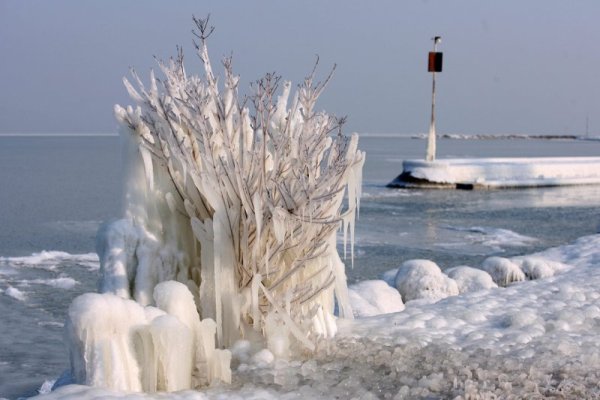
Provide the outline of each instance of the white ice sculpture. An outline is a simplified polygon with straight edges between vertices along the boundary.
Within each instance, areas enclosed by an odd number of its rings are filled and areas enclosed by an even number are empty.
[[[279,94],[280,79],[269,73],[254,85],[255,94],[249,98],[253,111],[238,99],[238,77],[232,73],[231,59],[224,59],[224,85],[218,85],[207,52],[206,39],[212,30],[205,20],[194,19],[197,27],[197,50],[204,67],[204,77],[186,75],[181,50],[175,59],[158,63],[164,78],[158,80],[151,71],[149,85],[145,86],[133,71],[136,88],[125,78],[124,83],[136,106],[115,106],[115,114],[127,143],[129,156],[125,219],[105,226],[97,237],[102,276],[101,291],[134,300],[142,306],[157,305],[193,332],[200,319],[216,321],[216,347],[227,348],[241,338],[262,337],[273,354],[315,350],[317,341],[335,334],[334,306],[337,302],[340,317],[353,318],[346,284],[345,267],[336,249],[336,232],[341,229],[345,240],[349,237],[353,254],[354,223],[360,197],[364,153],[357,149],[358,135],[345,136],[340,132],[343,120],[315,110],[315,103],[331,76],[321,83],[314,83],[314,70],[297,89],[290,102],[291,83],[283,83]],[[190,290],[196,303],[197,317],[183,316],[167,303],[158,305],[155,286],[164,281],[180,281]],[[174,320],[165,318],[154,329],[163,341],[169,341]]]
[[[215,349],[215,322],[209,319],[200,321],[193,296],[185,284],[173,281],[166,281],[157,285],[154,290],[155,307],[146,306],[110,293],[87,293],[75,299],[69,309],[66,328],[70,350],[72,376],[75,382],[124,391],[143,391],[148,392],[185,390],[219,381],[231,382],[231,375],[229,367],[231,355],[228,350]]]

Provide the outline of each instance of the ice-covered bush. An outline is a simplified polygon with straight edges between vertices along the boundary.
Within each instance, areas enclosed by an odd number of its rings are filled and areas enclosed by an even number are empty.
[[[438,266],[433,261],[416,259],[404,262],[398,269],[395,280],[395,285],[405,302],[418,299],[425,299],[435,301],[451,296],[459,294],[458,286],[454,280],[444,275]]]
[[[219,85],[208,56],[206,40],[212,31],[207,20],[194,19],[197,52],[203,64],[204,76],[187,75],[180,49],[176,58],[158,64],[163,76],[160,80],[151,71],[149,85],[144,85],[133,71],[134,86],[125,78],[124,83],[136,106],[115,106],[115,114],[128,145],[129,160],[125,219],[104,227],[97,238],[102,272],[100,290],[135,300],[142,305],[152,305],[156,284],[170,280],[182,282],[193,294],[199,318],[215,320],[217,347],[229,347],[243,337],[262,337],[275,355],[282,351],[282,344],[291,348],[314,350],[316,340],[332,336],[336,331],[333,310],[337,301],[341,317],[352,317],[346,285],[345,267],[336,250],[336,232],[341,228],[353,243],[355,213],[358,207],[364,154],[357,149],[358,135],[344,136],[341,131],[343,120],[315,110],[315,104],[331,75],[323,82],[316,83],[314,69],[291,97],[291,84],[270,73],[255,83],[253,96],[240,102],[238,96],[238,76],[234,75],[231,58],[225,59],[223,84]],[[99,321],[107,316],[98,313]]]

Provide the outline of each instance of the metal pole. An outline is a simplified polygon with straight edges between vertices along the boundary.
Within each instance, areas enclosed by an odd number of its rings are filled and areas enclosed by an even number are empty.
[[[435,69],[432,73],[432,94],[431,117],[429,131],[426,157],[426,161],[434,161],[436,156],[436,142],[435,119],[435,105],[436,83],[435,79],[436,75]],[[432,40],[434,41],[434,46],[433,51],[437,53],[437,45],[440,37],[436,37]]]

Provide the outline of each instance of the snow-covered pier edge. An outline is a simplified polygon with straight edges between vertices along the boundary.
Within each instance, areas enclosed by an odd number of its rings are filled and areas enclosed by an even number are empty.
[[[388,187],[401,188],[495,189],[506,188],[522,188],[600,184],[600,157],[530,157],[526,158],[482,158],[460,159],[442,159],[429,162],[424,160],[404,160],[402,173],[387,185]]]

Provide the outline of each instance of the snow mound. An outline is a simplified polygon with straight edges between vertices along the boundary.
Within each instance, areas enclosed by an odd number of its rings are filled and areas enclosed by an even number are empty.
[[[493,280],[490,274],[485,271],[467,266],[458,266],[445,271],[448,276],[456,281],[460,294],[465,293],[499,287]]]
[[[395,280],[395,285],[402,297],[406,302],[418,299],[425,299],[431,301],[436,301],[450,296],[459,295],[457,283],[452,279],[443,274],[439,267],[434,262],[427,260],[421,260],[417,259],[404,262],[399,268]]]
[[[518,265],[506,258],[493,256],[495,257],[490,257],[484,260],[482,267],[482,269],[490,274],[494,282],[499,286],[504,287],[514,282],[524,281],[526,279],[525,275]]]
[[[555,261],[548,260],[544,258],[531,256],[533,257],[523,257],[521,260],[521,269],[524,273],[527,279],[533,280],[547,278],[553,276],[557,273],[563,272],[569,268],[569,266]]]
[[[360,282],[349,287],[349,296],[353,312],[355,317],[365,317],[402,311],[405,308],[400,294],[395,288],[391,287],[383,280],[369,280]]]

